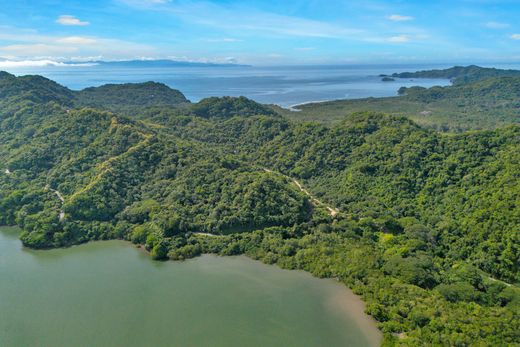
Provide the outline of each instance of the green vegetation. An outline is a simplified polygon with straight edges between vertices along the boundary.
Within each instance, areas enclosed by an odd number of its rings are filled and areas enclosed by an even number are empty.
[[[229,97],[211,97],[202,100],[198,103],[192,106],[189,113],[204,118],[230,118],[234,116],[246,117],[258,115],[268,115],[275,116],[275,112],[268,108],[244,97],[235,98]]]
[[[429,78],[450,79],[454,85],[460,85],[483,80],[488,78],[503,77],[520,77],[520,71],[516,70],[507,70],[492,68],[485,68],[473,65],[464,67],[462,66],[456,66],[448,69],[432,70],[428,70],[413,72],[394,73],[391,77],[404,78]]]
[[[514,345],[520,343],[520,209],[520,128],[515,125],[448,136],[419,126],[407,118],[371,112],[354,113],[332,126],[308,122],[293,122],[246,98],[208,98],[196,104],[175,103],[175,107],[153,102],[131,114],[124,87],[117,89],[118,95],[97,104],[100,108],[118,110],[125,115],[91,108],[79,108],[78,94],[40,77],[16,77],[2,73],[0,82],[0,151],[0,224],[19,224],[23,229],[22,242],[34,248],[60,247],[94,240],[118,238],[144,245],[154,259],[185,259],[209,252],[224,255],[244,254],[285,268],[306,270],[320,277],[335,277],[364,298],[368,313],[378,320],[385,337],[384,345]],[[478,99],[490,97],[518,99],[517,78],[499,78],[458,86],[427,90],[407,89],[405,97],[384,99],[422,103],[421,98],[457,99],[478,108]],[[498,104],[488,104],[490,116],[501,110]]]
[[[364,111],[380,112],[409,118],[423,126],[444,132],[453,132],[458,133],[469,130],[492,129],[520,123],[520,71],[491,69],[474,67],[419,72],[410,77],[449,78],[457,77],[455,85],[444,87],[435,87],[427,89],[422,87],[400,88],[398,97],[352,99],[302,105],[298,107],[301,112],[293,112],[276,107],[277,111],[292,119],[299,121],[317,121],[334,125],[353,113]]]
[[[115,112],[135,113],[137,109],[153,106],[158,106],[175,107],[189,102],[181,92],[170,88],[162,83],[150,82],[145,83],[109,84],[98,87],[90,87],[77,92],[75,105],[78,107],[91,107],[104,109]]]

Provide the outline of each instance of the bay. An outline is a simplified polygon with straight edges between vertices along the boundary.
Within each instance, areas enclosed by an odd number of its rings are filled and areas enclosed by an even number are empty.
[[[387,83],[381,80],[380,74],[391,74],[395,72],[414,71],[435,68],[447,68],[450,64],[438,65],[409,64],[405,65],[363,65],[305,66],[215,66],[145,67],[141,64],[134,66],[105,65],[101,64],[92,66],[54,66],[11,68],[7,71],[17,75],[34,74],[42,75],[74,90],[111,83],[133,83],[151,81],[164,83],[172,88],[181,90],[193,103],[210,96],[245,96],[258,102],[286,107],[307,102],[358,98],[395,96],[400,87],[446,85],[451,82],[443,79],[396,79]]]
[[[359,298],[342,285],[332,280],[317,279],[305,272],[284,270],[242,257],[220,257],[207,255],[184,262],[153,262],[146,253],[123,241],[101,241],[64,249],[44,250],[30,250],[22,247],[18,229],[2,227],[0,231],[0,345],[6,347],[17,346],[240,346],[377,346],[381,340],[381,335],[372,319],[363,313],[363,305]]]

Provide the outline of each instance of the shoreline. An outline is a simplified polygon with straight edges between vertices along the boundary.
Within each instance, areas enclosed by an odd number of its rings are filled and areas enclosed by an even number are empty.
[[[351,100],[361,100],[373,98],[379,99],[384,98],[390,98],[403,96],[404,95],[399,95],[396,89],[396,94],[392,96],[372,96],[360,97],[348,98],[350,97],[332,99],[312,100],[289,105],[290,106],[284,106],[273,104],[283,109],[287,110],[291,112],[300,112],[303,110],[298,107],[314,104],[321,104],[329,102],[333,102]],[[447,80],[442,78],[434,78],[436,79],[428,78],[424,78],[418,77],[411,81],[424,79],[444,81],[448,81],[448,84],[439,86],[444,87],[448,87],[453,86],[453,82],[451,80]],[[396,82],[403,80],[409,80],[405,78],[400,78],[396,77]]]
[[[70,249],[95,243],[102,242],[113,241],[124,243],[126,247],[134,249],[148,260],[152,262],[166,263],[170,262],[179,264],[188,261],[195,261],[203,257],[228,258],[241,258],[261,266],[275,267],[282,271],[292,272],[296,272],[309,277],[317,281],[327,281],[332,286],[328,289],[332,295],[327,297],[325,303],[328,308],[342,315],[355,324],[365,337],[370,344],[374,346],[379,346],[383,339],[383,332],[379,329],[377,320],[365,312],[366,305],[361,296],[356,294],[344,283],[336,278],[320,278],[315,276],[310,272],[303,269],[286,269],[277,264],[268,264],[244,254],[229,256],[221,255],[213,253],[203,253],[195,257],[182,260],[173,260],[168,258],[163,261],[153,260],[150,255],[150,252],[141,244],[135,244],[128,240],[122,239],[90,240],[86,242],[65,247],[39,249],[35,249],[24,246],[18,238],[22,249],[39,252],[44,252],[62,249]],[[0,226],[0,232],[4,229],[11,231],[16,229],[21,233],[21,229],[17,226]],[[338,289],[333,291],[333,286]]]
[[[289,111],[294,112],[300,112],[303,111],[297,107],[302,106],[303,106],[311,104],[317,104],[335,101],[350,100],[356,100],[354,99],[342,98],[344,99],[332,99],[316,100],[308,101],[291,105],[287,107],[279,106],[280,107]]]
[[[365,331],[371,329],[375,326],[377,330],[377,334],[370,334],[364,335],[372,346],[380,346],[383,340],[383,332],[379,329],[377,320],[372,316],[365,312],[366,305],[361,296],[356,294],[345,284],[338,280],[334,280],[338,285],[345,289],[345,293],[337,293],[328,299],[328,304],[335,308],[341,310],[344,314],[349,316],[356,324],[361,331]],[[332,277],[327,279],[334,281]]]

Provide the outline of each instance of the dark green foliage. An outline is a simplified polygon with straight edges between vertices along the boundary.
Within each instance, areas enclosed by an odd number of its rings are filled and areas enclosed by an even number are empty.
[[[459,282],[452,284],[442,284],[436,287],[436,288],[442,295],[445,299],[451,302],[466,301],[477,301],[479,294],[477,290],[470,284],[466,282]]]
[[[115,112],[135,113],[137,109],[154,106],[161,107],[174,107],[185,104],[189,102],[182,93],[177,90],[172,89],[161,83],[149,82],[143,83],[109,84],[98,87],[92,87],[84,89],[76,93],[75,98],[75,104],[79,107],[92,107],[109,110]]]
[[[406,95],[408,100],[430,103],[440,100],[458,100],[458,107],[469,107],[475,104],[481,105],[482,101],[478,98],[485,98],[491,100],[496,99],[500,99],[502,104],[506,100],[510,101],[511,105],[501,105],[501,108],[513,108],[518,106],[518,100],[520,97],[520,76],[514,77],[492,78],[468,84],[444,87],[422,88],[424,87],[399,88],[399,94]],[[496,108],[488,102],[487,108]]]
[[[436,283],[435,273],[436,271],[431,257],[424,255],[417,256],[413,256],[404,258],[400,256],[394,256],[389,259],[388,260],[383,269],[386,274],[392,275],[402,280],[403,282],[416,285],[423,288],[432,288]]]
[[[275,115],[275,112],[269,108],[244,97],[235,98],[231,97],[211,97],[202,100],[198,103],[192,106],[190,110],[194,115],[205,118],[230,118],[234,116],[238,116],[245,117],[261,115]]]
[[[60,85],[55,82],[41,76],[33,75],[29,75],[20,77],[16,77],[4,71],[0,71],[0,107],[2,107],[2,113],[4,113],[8,103],[45,103],[53,101],[60,104],[66,105],[70,105],[74,96],[72,91]]]
[[[419,235],[421,243],[412,246],[419,249],[436,244],[439,251],[451,257],[469,259],[481,268],[497,276],[515,281],[520,280],[518,251],[518,234],[513,231],[520,223],[519,211],[513,207],[520,193],[517,177],[520,173],[518,149],[520,145],[520,130],[516,127],[449,137],[421,129],[406,119],[374,114],[358,114],[332,129],[303,123],[281,134],[262,149],[265,165],[279,170],[291,176],[305,179],[314,192],[328,201],[333,201],[339,209],[364,217],[378,217],[381,231],[396,234],[401,232],[390,218],[415,217],[433,230],[408,227],[408,235]]]

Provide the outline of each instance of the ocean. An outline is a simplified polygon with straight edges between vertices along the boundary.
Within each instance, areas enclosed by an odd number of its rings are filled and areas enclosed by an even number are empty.
[[[111,83],[120,83],[154,81],[163,83],[182,92],[193,102],[212,96],[245,96],[260,103],[275,104],[285,107],[308,102],[358,98],[395,96],[400,87],[420,86],[429,87],[436,85],[448,85],[450,81],[439,79],[399,79],[384,83],[379,75],[399,72],[451,67],[454,64],[432,65],[349,65],[327,66],[280,66],[276,67],[234,66],[190,66],[168,67],[118,66],[101,64],[92,66],[52,66],[25,68],[12,68],[6,70],[16,75],[35,74],[42,75],[74,90]],[[490,66],[501,67],[495,64]]]

